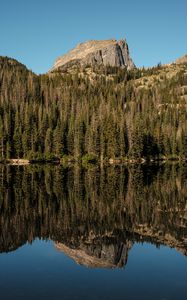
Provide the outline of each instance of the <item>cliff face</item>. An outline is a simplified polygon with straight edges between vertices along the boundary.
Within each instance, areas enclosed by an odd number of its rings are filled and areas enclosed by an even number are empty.
[[[126,40],[122,40],[118,41],[113,39],[111,40],[100,40],[102,41],[93,40],[83,43],[79,44],[73,49],[66,54],[61,57],[57,59],[52,70],[62,67],[68,64],[75,64],[80,63],[81,65],[85,65],[89,64],[94,65],[114,66],[119,67],[126,67],[129,69],[135,68],[135,65],[130,57],[128,45]]]
[[[62,252],[66,255],[73,259],[77,264],[83,265],[90,268],[122,268],[126,265],[128,258],[128,253],[132,246],[132,242],[127,240],[118,242],[112,237],[106,241],[102,236],[92,240],[81,242],[79,246],[66,245],[66,244],[59,242],[55,242],[55,246],[57,250]]]

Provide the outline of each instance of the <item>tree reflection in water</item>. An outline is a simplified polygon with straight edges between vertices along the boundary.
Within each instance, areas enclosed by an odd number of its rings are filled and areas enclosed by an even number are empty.
[[[176,249],[187,256],[187,168],[173,164],[164,166],[145,166],[140,165],[127,167],[112,166],[104,168],[94,167],[86,169],[76,166],[69,168],[48,165],[42,166],[33,165],[16,167],[10,166],[0,166],[0,252],[8,252],[16,249],[27,242],[31,243],[36,238],[53,240],[56,248],[73,258],[77,263],[92,267],[110,268],[123,267],[127,263],[128,253],[134,242],[148,242],[159,246],[163,244]]]

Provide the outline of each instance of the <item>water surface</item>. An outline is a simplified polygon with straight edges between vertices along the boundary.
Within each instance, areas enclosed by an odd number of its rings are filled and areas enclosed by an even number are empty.
[[[1,180],[0,195],[0,282],[1,300],[20,299],[119,299],[163,299],[187,299],[187,167],[175,165],[153,166],[112,167],[101,169],[95,167],[84,169],[77,166],[65,169],[60,166],[52,166],[0,167]]]

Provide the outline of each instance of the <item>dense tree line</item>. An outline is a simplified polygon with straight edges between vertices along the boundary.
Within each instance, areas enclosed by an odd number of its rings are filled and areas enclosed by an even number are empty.
[[[128,240],[132,241],[147,241],[158,244],[165,244],[180,249],[187,254],[186,247],[187,222],[186,215],[187,185],[187,171],[185,167],[178,168],[178,165],[154,166],[146,167],[142,165],[128,167],[114,166],[101,168],[97,167],[84,169],[78,164],[70,168],[63,168],[59,165],[54,166],[46,165],[41,166],[37,165],[16,167],[3,165],[0,166],[0,252],[13,250],[27,241],[31,242],[36,238],[46,239],[50,238],[55,241],[66,243],[74,248],[78,247],[88,241],[91,247],[91,239],[93,239],[93,248],[106,240],[111,243]]]
[[[187,152],[187,112],[185,98],[185,85],[187,85],[186,67],[170,79],[165,76],[151,84],[146,85],[146,81],[160,72],[161,66],[150,69],[138,69],[131,71],[123,69],[99,66],[92,68],[88,66],[83,70],[78,67],[71,72],[66,71],[62,72],[57,71],[49,74],[37,76],[17,61],[1,56],[0,61],[0,159],[7,158],[37,158],[37,159],[68,156],[77,159],[86,156],[101,160],[109,158],[115,158],[128,157],[133,158],[171,156],[185,157]],[[90,73],[85,71],[89,69]]]

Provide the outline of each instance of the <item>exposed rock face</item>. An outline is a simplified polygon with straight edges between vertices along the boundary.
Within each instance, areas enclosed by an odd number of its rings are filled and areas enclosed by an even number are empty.
[[[130,57],[128,45],[125,39],[119,41],[113,40],[93,40],[83,43],[79,44],[73,49],[66,54],[56,60],[55,64],[52,70],[62,67],[68,64],[71,65],[76,64],[87,65],[85,64],[111,66],[122,67],[126,67],[129,69],[135,68],[135,65]]]
[[[182,57],[178,58],[175,62],[177,64],[182,64],[187,63],[187,54]]]
[[[69,245],[66,245],[62,243],[56,242],[55,246],[57,250],[62,252],[73,259],[77,263],[81,265],[91,268],[122,268],[126,265],[128,257],[128,252],[132,246],[132,242],[128,241],[117,243],[113,241],[115,243],[106,243],[103,241],[94,241],[91,244],[87,243],[82,243],[76,248]]]

